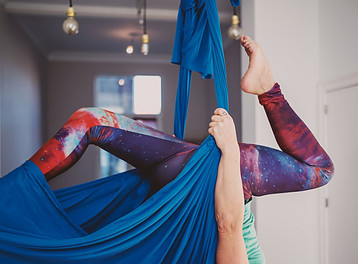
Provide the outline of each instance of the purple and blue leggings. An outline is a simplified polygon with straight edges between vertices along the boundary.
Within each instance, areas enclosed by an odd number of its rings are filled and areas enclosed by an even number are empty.
[[[94,144],[108,151],[119,158],[124,160],[143,172],[143,174],[151,180],[153,190],[158,190],[177,176],[198,147],[198,145],[192,144],[161,132],[125,117],[99,108],[81,108],[74,113],[64,125],[30,160],[34,162],[44,174],[48,181],[71,166],[80,158],[89,144]],[[241,175],[245,200],[249,200],[252,196],[260,196],[270,194],[306,190],[316,188],[327,184],[333,175],[333,164],[331,160],[304,123],[291,108],[282,94],[279,85],[275,84],[271,90],[259,96],[259,101],[264,107],[276,139],[282,151],[258,145],[239,143],[241,155]]]

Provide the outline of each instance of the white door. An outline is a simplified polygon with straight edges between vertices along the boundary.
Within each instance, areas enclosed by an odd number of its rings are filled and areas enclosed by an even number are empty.
[[[358,264],[358,137],[358,84],[343,87],[329,90],[326,90],[326,121],[325,125],[326,143],[326,148],[334,163],[335,167],[335,175],[327,187],[328,203],[327,211],[328,221],[326,239],[328,239],[327,243],[326,254],[329,264]]]

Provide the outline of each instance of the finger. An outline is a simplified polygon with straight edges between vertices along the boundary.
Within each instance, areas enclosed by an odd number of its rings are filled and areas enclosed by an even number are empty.
[[[209,128],[210,130],[211,135],[215,136],[213,135],[217,134],[218,130],[217,132],[218,129],[217,126],[213,125],[215,126],[213,126]]]
[[[215,108],[214,114],[218,115],[222,115],[225,111],[227,114],[227,111],[225,109],[221,108],[217,108],[216,110]]]
[[[213,136],[213,129],[211,128],[209,128],[208,131],[209,134]]]
[[[225,109],[221,108],[217,108],[214,112],[214,114],[216,114],[222,116],[228,115],[227,111]]]
[[[212,121],[215,122],[222,122],[223,120],[223,116],[217,115],[213,115],[211,118]]]
[[[210,122],[209,125],[209,127],[213,127],[211,128],[218,127],[223,127],[224,126],[224,122],[219,122],[213,121],[215,122]]]
[[[245,37],[247,36],[243,35],[240,37],[240,40],[241,44],[244,44],[245,40]]]
[[[209,124],[209,128],[213,127],[217,125],[216,122],[210,122]]]
[[[223,108],[216,108],[214,112],[214,115],[218,115],[220,110],[221,109]]]

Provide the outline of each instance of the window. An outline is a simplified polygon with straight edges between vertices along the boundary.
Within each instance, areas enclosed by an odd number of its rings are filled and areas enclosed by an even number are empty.
[[[140,121],[157,129],[158,128],[157,117],[161,112],[161,77],[154,75],[136,75],[134,76],[100,76],[96,78],[95,87],[95,102],[96,106],[112,111],[119,114],[123,114],[127,116]],[[101,177],[105,177],[117,173],[125,171],[132,168],[132,166],[103,150],[100,150],[100,157]]]
[[[142,76],[138,75],[133,77],[133,111],[135,115],[147,114],[158,115],[161,111],[161,76]]]

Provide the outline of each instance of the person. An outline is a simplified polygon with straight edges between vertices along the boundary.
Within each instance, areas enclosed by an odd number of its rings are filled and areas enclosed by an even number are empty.
[[[262,146],[251,144],[237,143],[235,127],[231,117],[225,110],[219,108],[215,110],[208,132],[213,136],[222,154],[219,166],[215,194],[215,212],[219,236],[216,259],[218,263],[247,263],[247,255],[242,233],[244,206],[255,196],[312,189],[327,184],[333,175],[333,163],[327,154],[304,123],[291,108],[281,93],[280,87],[274,80],[268,63],[259,45],[247,36],[242,36],[241,43],[249,56],[250,64],[241,82],[241,87],[244,92],[257,95],[260,102],[264,107],[276,139],[282,151]],[[41,170],[47,181],[71,167],[82,155],[89,144],[97,145],[134,166],[150,181],[153,194],[175,179],[180,173],[198,148],[198,146],[164,133],[120,115],[98,108],[81,108],[74,113],[58,132],[29,159]]]
[[[248,263],[248,259],[245,246],[242,232],[244,211],[244,202],[243,193],[236,191],[242,189],[242,185],[240,167],[240,150],[237,144],[236,131],[233,120],[229,114],[223,109],[216,109],[209,125],[208,131],[215,139],[216,143],[222,154],[219,166],[215,192],[215,213],[217,220],[218,232],[219,236],[216,259],[218,264],[223,263],[237,263],[239,264]],[[250,66],[242,80],[241,85],[244,91],[259,95],[264,93],[271,89],[275,83],[268,63],[257,43],[246,36],[242,36],[240,40],[250,59]]]

